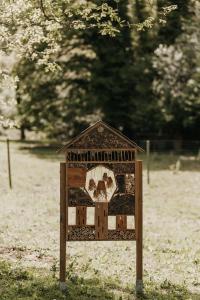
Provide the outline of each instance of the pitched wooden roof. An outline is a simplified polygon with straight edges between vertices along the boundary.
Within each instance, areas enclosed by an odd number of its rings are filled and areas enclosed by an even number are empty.
[[[95,148],[102,149],[107,148],[111,149],[124,148],[135,148],[138,150],[143,152],[144,150],[141,148],[134,142],[124,135],[119,131],[113,128],[102,121],[100,120],[83,131],[77,136],[64,145],[59,151],[60,152],[65,152],[69,149],[90,149]]]

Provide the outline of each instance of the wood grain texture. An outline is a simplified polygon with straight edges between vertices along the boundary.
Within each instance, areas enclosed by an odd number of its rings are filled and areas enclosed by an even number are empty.
[[[76,209],[76,225],[81,226],[85,226],[86,224],[86,208],[87,210],[86,206],[77,206]]]
[[[117,215],[116,218],[116,230],[126,230],[127,228],[127,216],[125,215]]]
[[[106,240],[108,237],[108,203],[96,203],[95,208],[95,236],[96,240]]]
[[[143,214],[142,185],[142,161],[137,160],[135,166],[135,220],[136,240],[136,280],[142,280],[143,274]]]
[[[67,154],[67,158],[66,156],[68,162],[96,162],[113,162],[118,163],[125,162],[125,163],[129,162],[133,162],[135,159],[135,149],[128,149],[124,150],[116,149],[93,149],[89,150],[85,149],[74,149],[72,150],[68,150]]]
[[[66,163],[60,163],[60,278],[59,276],[60,282],[65,282],[66,270],[66,231],[67,217],[66,194]]]
[[[70,187],[83,187],[85,186],[86,174],[86,169],[82,168],[68,168],[68,172],[67,185]]]

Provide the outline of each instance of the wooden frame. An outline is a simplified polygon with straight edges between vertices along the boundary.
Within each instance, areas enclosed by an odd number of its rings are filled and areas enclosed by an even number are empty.
[[[140,293],[143,289],[143,237],[143,209],[142,188],[142,161],[136,161],[135,168],[135,193],[136,191],[135,200],[136,198],[135,205],[135,219],[136,239],[136,292]]]
[[[98,122],[87,131],[73,140],[63,148],[65,151],[66,162],[60,163],[60,275],[59,279],[61,289],[66,288],[65,280],[66,272],[66,243],[69,241],[89,241],[136,240],[136,293],[142,292],[143,286],[143,253],[142,248],[143,230],[142,226],[143,222],[142,195],[142,161],[136,159],[137,150],[140,149],[136,144],[128,139],[117,132],[115,137],[115,129],[111,130],[112,144],[116,138],[116,146],[111,148],[105,147],[110,144],[102,140],[101,148],[95,147],[95,134],[101,133],[101,139],[104,139],[102,131],[103,122]],[[85,177],[92,168],[96,168],[100,164],[104,164],[106,168],[110,168],[113,172],[115,177],[119,174],[130,178],[125,188],[124,192],[131,193],[133,198],[125,198],[127,202],[121,202],[121,198],[115,198],[118,194],[123,196],[123,191],[119,190],[115,191],[110,201],[116,199],[111,208],[107,202],[97,202],[92,206],[87,195],[83,196]],[[71,207],[76,207],[76,225],[72,225],[68,224],[68,205]],[[94,225],[87,225],[86,219],[87,217],[87,207],[95,207],[95,212]],[[135,215],[135,229],[127,229],[127,215]],[[115,216],[116,212],[116,229],[108,229],[108,216]],[[81,137],[92,134],[91,145],[90,147],[90,137],[87,137],[86,147],[84,148],[84,139]],[[115,210],[116,201],[124,204]],[[105,126],[107,138],[109,137],[109,127]],[[131,183],[134,179],[133,188],[129,188]],[[72,152],[77,153],[78,157],[73,154],[67,155]],[[81,188],[81,193],[76,194],[79,188]],[[90,194],[90,199],[96,200]],[[134,207],[130,205],[134,200]],[[101,130],[98,130],[98,126],[101,126]],[[120,151],[120,157],[116,154]],[[88,151],[93,154],[87,155]],[[79,200],[78,194],[82,196]],[[101,176],[98,180],[102,181]],[[134,176],[126,176],[131,174]],[[71,196],[69,198],[69,191]],[[122,186],[124,185],[122,180]]]
[[[68,222],[67,221],[67,207],[66,194],[67,196],[66,187],[66,177],[67,179],[66,172],[67,168],[66,167],[66,163],[60,163],[60,278],[59,276],[60,281],[60,285],[61,289],[65,288],[66,272],[66,244],[67,226]]]

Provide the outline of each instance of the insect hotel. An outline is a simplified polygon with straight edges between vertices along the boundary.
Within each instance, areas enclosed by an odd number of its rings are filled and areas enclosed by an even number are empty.
[[[116,130],[101,121],[99,121],[88,128],[60,149],[65,155],[66,161],[60,164],[60,284],[61,288],[65,288],[66,268],[66,241],[123,241],[132,240],[136,241],[136,291],[142,291],[142,186],[142,161],[137,160],[137,151],[144,151],[135,143]],[[75,220],[73,224],[70,221],[70,212],[75,211]],[[93,210],[93,220],[89,223],[89,211]],[[114,220],[114,224],[110,224],[110,220]],[[131,219],[132,224],[129,224]]]

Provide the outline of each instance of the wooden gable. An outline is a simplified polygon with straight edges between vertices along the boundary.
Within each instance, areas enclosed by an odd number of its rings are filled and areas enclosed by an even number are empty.
[[[125,136],[120,132],[101,121],[99,121],[93,125],[89,127],[78,136],[77,137],[73,139],[63,147],[62,147],[60,151],[65,152],[69,149],[121,149],[119,148],[127,149],[134,148],[140,151],[144,151],[138,145]]]

